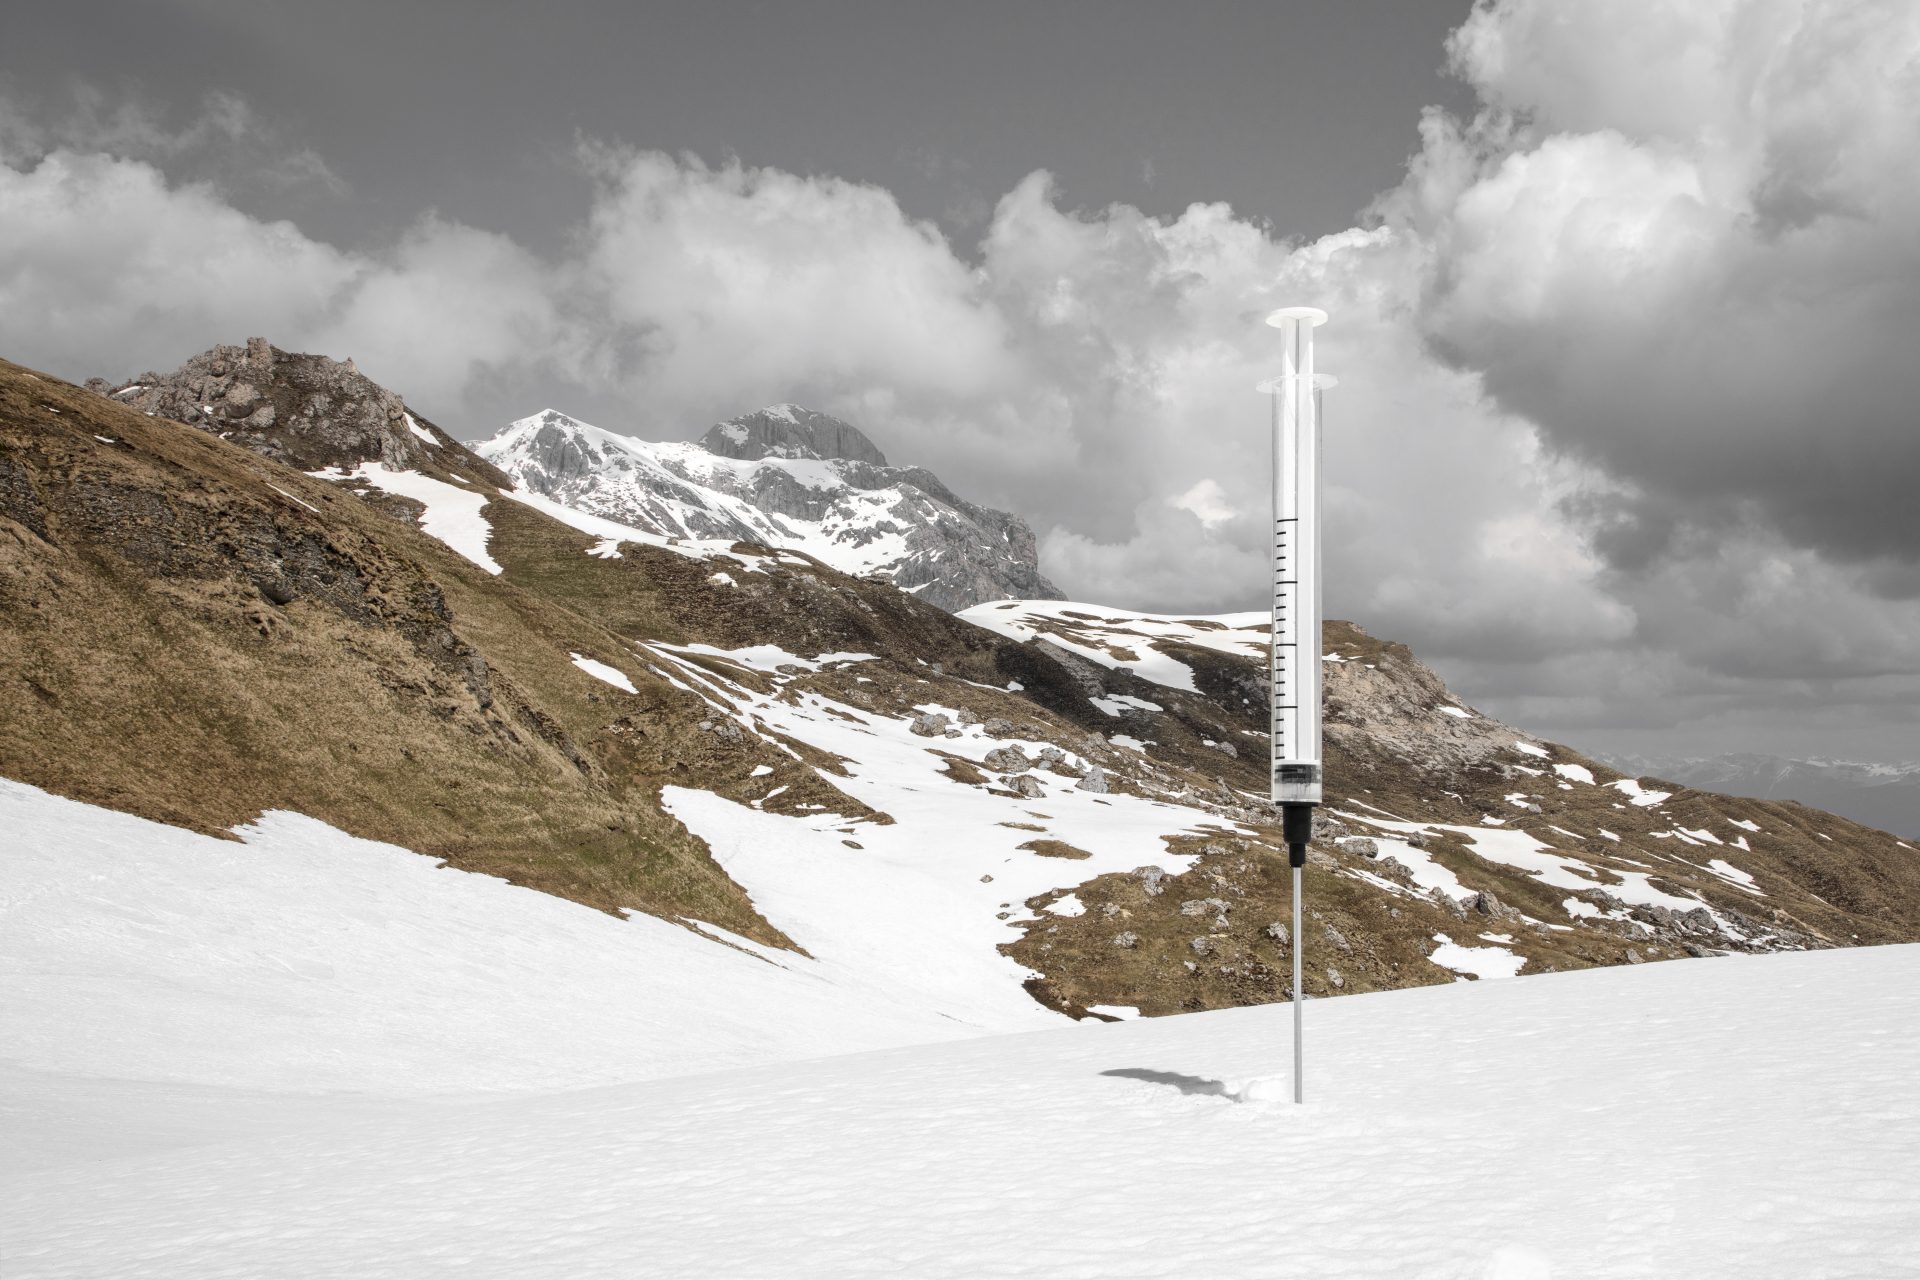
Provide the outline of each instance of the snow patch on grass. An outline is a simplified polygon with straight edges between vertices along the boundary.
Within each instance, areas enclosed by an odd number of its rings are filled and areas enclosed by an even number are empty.
[[[1671,797],[1671,792],[1644,789],[1636,779],[1622,778],[1605,785],[1622,793],[1635,807],[1648,807],[1662,803]]]
[[[1436,965],[1476,979],[1496,979],[1516,976],[1527,961],[1503,946],[1471,947],[1454,942],[1447,934],[1434,934],[1433,941],[1438,945],[1428,958]]]
[[[410,470],[395,469],[378,462],[366,462],[351,472],[332,470],[313,473],[328,479],[356,479],[385,492],[422,503],[421,529],[489,573],[499,575],[504,569],[487,551],[492,528],[483,514],[488,495],[463,489]]]
[[[577,653],[570,653],[570,659],[577,668],[603,682],[631,694],[638,692],[630,678],[616,668],[604,663]]]
[[[1165,709],[1160,705],[1144,699],[1127,695],[1111,695],[1107,697],[1090,697],[1089,701],[1108,716],[1117,717],[1125,713],[1129,709],[1151,712],[1160,712]]]

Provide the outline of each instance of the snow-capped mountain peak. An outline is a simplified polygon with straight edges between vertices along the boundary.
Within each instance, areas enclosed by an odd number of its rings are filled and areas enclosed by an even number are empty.
[[[736,540],[797,549],[852,575],[877,574],[943,608],[958,610],[991,598],[1053,598],[1059,593],[1038,572],[1034,535],[1019,517],[966,503],[927,470],[889,466],[882,451],[858,427],[794,404],[779,404],[714,425],[698,443],[644,441],[593,426],[551,408],[517,421],[473,448],[523,488],[577,509],[669,537]]]

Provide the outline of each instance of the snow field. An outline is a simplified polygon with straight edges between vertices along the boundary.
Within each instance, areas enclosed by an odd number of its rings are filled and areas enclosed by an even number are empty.
[[[0,868],[0,1066],[31,1072],[279,1090],[364,1090],[395,1094],[576,1087],[962,1035],[971,1030],[926,1004],[896,1005],[874,991],[839,988],[805,957],[783,953],[780,966],[647,915],[620,920],[556,897],[453,869],[394,846],[357,839],[300,814],[270,813],[229,842],[63,799],[0,779],[0,828],[9,834]]]
[[[1307,1105],[1287,1103],[1287,1008],[1272,1006],[979,1039],[575,1092],[346,1117],[322,1104],[225,1143],[74,1166],[12,1181],[3,1239],[11,1280],[117,1276],[424,1278],[829,1277],[1250,1277],[1571,1278],[1800,1276],[1886,1278],[1920,1269],[1920,1101],[1908,1084],[1920,1051],[1920,946],[1670,963],[1315,1001],[1307,1011]]]
[[[989,751],[1015,745],[1034,758],[1050,743],[988,737],[979,725],[959,726],[959,737],[920,738],[909,730],[911,714],[956,711],[929,703],[892,716],[787,687],[788,677],[775,677],[775,691],[763,695],[685,660],[688,649],[652,643],[646,651],[750,733],[783,735],[843,758],[850,776],[824,775],[836,788],[895,819],[892,825],[870,825],[830,811],[801,816],[769,813],[701,791],[670,787],[662,793],[666,808],[701,838],[765,917],[807,950],[837,987],[926,1005],[973,1028],[1001,1030],[1057,1024],[1061,1017],[1037,1004],[1021,985],[1032,973],[997,950],[1035,917],[1026,900],[1070,890],[1099,875],[1151,866],[1184,873],[1194,859],[1167,852],[1166,837],[1220,829],[1217,815],[1125,794],[1096,795],[1076,789],[1077,779],[1035,769],[1041,798],[1008,797],[948,777],[940,751],[984,766]],[[804,658],[765,646],[743,651],[698,650],[764,672],[860,659],[862,654]],[[1085,860],[1049,857],[1018,847],[1039,839],[1057,839],[1092,854]]]

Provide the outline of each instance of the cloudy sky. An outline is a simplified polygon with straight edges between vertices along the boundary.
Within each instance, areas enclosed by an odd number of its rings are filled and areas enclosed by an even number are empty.
[[[644,438],[685,438],[744,408],[793,399],[863,425],[895,460],[927,464],[969,497],[1022,512],[1041,534],[1044,568],[1071,597],[1171,611],[1261,607],[1265,576],[1267,410],[1252,388],[1275,361],[1265,310],[1294,302],[1327,308],[1320,361],[1343,378],[1327,402],[1329,610],[1412,646],[1481,708],[1586,749],[1920,758],[1920,12],[1912,0],[1383,0],[1096,2],[551,3],[534,7],[148,0],[34,7],[0,48],[0,355],[71,377],[125,377],[249,335],[346,357],[468,439],[548,404]]]

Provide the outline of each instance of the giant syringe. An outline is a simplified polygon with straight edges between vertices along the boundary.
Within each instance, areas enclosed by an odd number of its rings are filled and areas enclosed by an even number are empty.
[[[1321,570],[1319,510],[1319,392],[1334,380],[1314,372],[1314,329],[1327,320],[1326,312],[1310,307],[1286,307],[1270,313],[1266,322],[1282,331],[1283,362],[1279,376],[1260,386],[1272,396],[1274,439],[1270,743],[1271,799],[1280,806],[1292,877],[1292,986],[1295,1102],[1303,1101],[1302,871],[1313,826],[1313,810],[1323,799],[1321,712],[1322,657]]]

